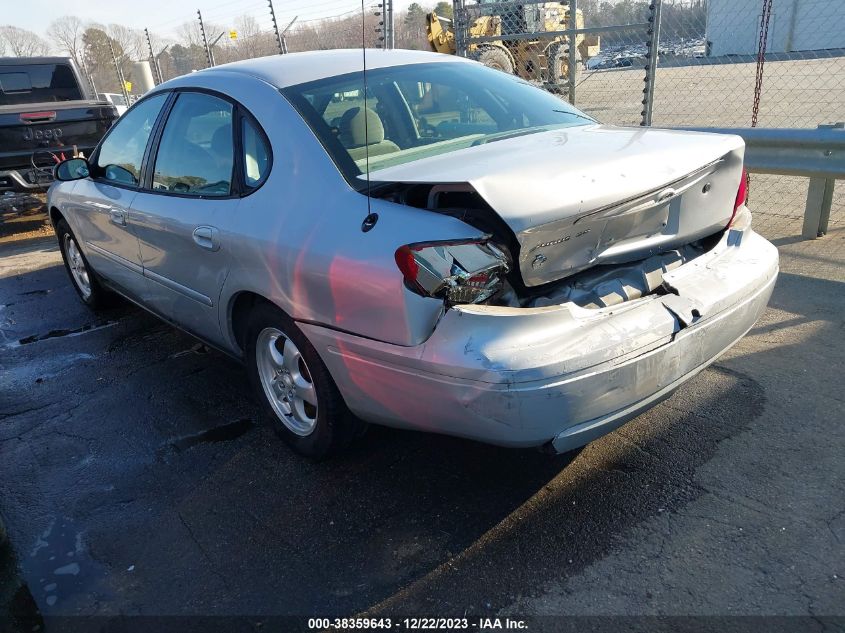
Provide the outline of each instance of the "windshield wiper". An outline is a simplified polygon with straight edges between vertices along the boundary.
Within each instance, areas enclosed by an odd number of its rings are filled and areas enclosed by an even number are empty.
[[[543,128],[537,128],[533,129],[525,129],[505,132],[485,138],[478,139],[472,142],[471,147],[474,147],[491,142],[513,138],[534,133],[537,133],[546,130]]]
[[[561,113],[584,119],[594,123],[598,122],[592,118],[582,114],[576,112],[553,109],[553,112]]]

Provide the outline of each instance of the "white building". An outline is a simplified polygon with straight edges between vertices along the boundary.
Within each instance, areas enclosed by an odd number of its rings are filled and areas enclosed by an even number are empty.
[[[845,0],[774,0],[767,41],[767,52],[777,53],[831,49],[845,49]],[[707,4],[706,37],[709,57],[733,54],[757,54],[763,0],[709,0]]]

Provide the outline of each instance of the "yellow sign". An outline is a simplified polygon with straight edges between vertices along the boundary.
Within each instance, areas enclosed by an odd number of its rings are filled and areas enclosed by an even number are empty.
[[[237,31],[235,30],[230,30],[229,32],[229,36],[231,40],[237,40]]]
[[[124,87],[127,93],[132,91],[132,83],[129,81],[124,81]]]

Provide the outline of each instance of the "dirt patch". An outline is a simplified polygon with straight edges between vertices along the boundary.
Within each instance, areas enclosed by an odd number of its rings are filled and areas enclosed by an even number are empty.
[[[46,207],[46,195],[42,193],[36,194],[7,192],[0,196],[0,243],[15,242],[33,239],[39,239],[50,235],[52,231]]]

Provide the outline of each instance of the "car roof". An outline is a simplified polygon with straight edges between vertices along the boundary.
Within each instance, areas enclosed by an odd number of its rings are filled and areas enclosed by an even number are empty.
[[[27,65],[50,64],[67,64],[72,62],[71,57],[51,56],[43,56],[41,57],[0,57],[0,65]]]
[[[199,71],[191,76],[225,73],[239,73],[256,77],[274,86],[281,88],[363,70],[364,49],[358,49],[340,49],[304,52],[269,56],[230,63]],[[371,69],[422,63],[446,62],[467,63],[466,59],[453,55],[446,55],[425,51],[366,49],[366,68]]]

